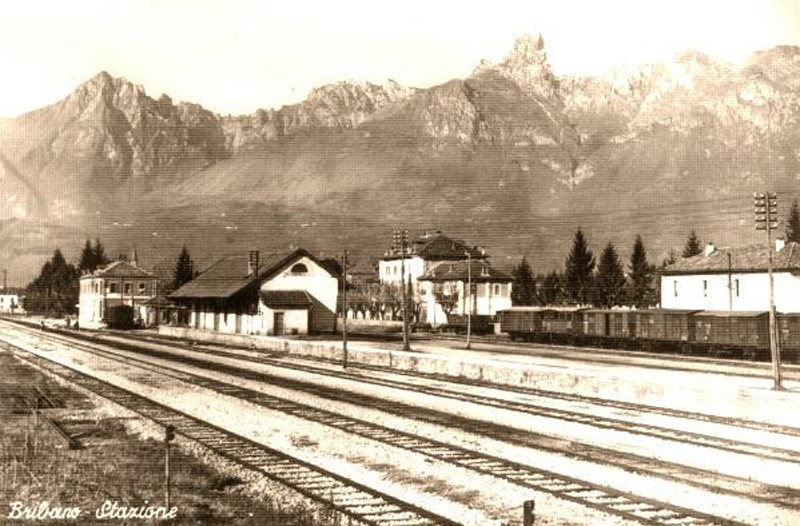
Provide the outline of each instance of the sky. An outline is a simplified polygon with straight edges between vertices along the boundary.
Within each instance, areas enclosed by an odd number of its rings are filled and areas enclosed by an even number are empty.
[[[102,70],[144,86],[151,97],[166,93],[175,101],[194,101],[219,114],[251,113],[259,108],[275,108],[303,100],[314,87],[341,80],[358,80],[382,83],[389,79],[414,87],[427,87],[469,74],[482,58],[499,62],[519,35],[542,33],[552,68],[559,75],[593,75],[605,73],[615,65],[660,62],[685,49],[695,49],[731,62],[741,61],[752,52],[782,44],[800,45],[800,0],[576,0],[464,2],[413,0],[392,3],[356,0],[275,2],[267,0],[72,0],[4,0],[0,26],[0,117],[12,117],[60,100],[77,86]]]

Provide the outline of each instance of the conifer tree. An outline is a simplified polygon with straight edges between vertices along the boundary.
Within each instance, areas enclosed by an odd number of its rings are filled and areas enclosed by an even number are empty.
[[[78,268],[83,272],[92,272],[97,268],[96,262],[95,253],[90,241],[87,239],[81,253],[78,265]]]
[[[94,260],[96,268],[102,267],[106,265],[111,262],[105,253],[105,249],[101,242],[99,238],[96,238],[93,249],[94,253]]]
[[[595,280],[597,293],[596,298],[596,304],[601,307],[608,308],[622,304],[624,300],[624,290],[626,281],[622,266],[613,244],[609,242],[601,255]]]
[[[581,304],[585,304],[591,302],[592,280],[592,275],[595,265],[595,260],[592,251],[589,249],[581,229],[579,228],[575,235],[572,248],[566,260],[565,268],[564,283],[567,295],[569,300]]]
[[[60,249],[56,249],[51,259],[44,264],[38,277],[29,284],[26,290],[25,309],[31,312],[41,312],[51,315],[61,315],[74,313],[79,294],[79,281],[80,272],[74,265],[67,263]]]
[[[518,306],[526,306],[533,305],[536,300],[536,282],[532,270],[525,257],[523,257],[522,261],[515,267],[512,273],[514,280],[512,287],[512,295],[511,293],[512,304]]]
[[[562,286],[562,279],[558,272],[552,271],[545,276],[541,276],[538,281],[542,284],[537,289],[537,296],[540,302],[544,305],[551,305],[559,303],[564,300],[564,292]]]
[[[630,260],[630,292],[628,296],[629,302],[637,308],[642,308],[647,307],[655,303],[654,288],[654,269],[647,260],[647,254],[641,236],[637,234]]]
[[[785,232],[785,238],[786,242],[795,242],[800,243],[800,208],[798,205],[798,201],[795,199],[792,204],[787,220]]]
[[[684,258],[686,258],[701,254],[703,251],[702,243],[696,234],[695,230],[693,229],[690,234],[683,249],[682,256]]]
[[[194,278],[194,265],[187,248],[183,246],[176,262],[173,275],[172,290],[176,290],[186,283],[190,281]]]

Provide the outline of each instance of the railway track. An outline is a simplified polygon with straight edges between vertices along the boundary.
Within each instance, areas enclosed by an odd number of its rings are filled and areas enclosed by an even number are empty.
[[[449,389],[427,385],[420,385],[382,379],[369,378],[348,372],[288,363],[277,358],[268,357],[253,359],[237,354],[204,347],[202,351],[212,353],[218,356],[243,360],[285,368],[348,379],[389,387],[414,390],[441,397],[480,404],[495,408],[516,411],[530,415],[562,419],[604,429],[623,431],[640,435],[661,438],[693,445],[700,445],[737,453],[750,454],[781,461],[800,462],[800,452],[692,432],[592,415],[522,402],[503,401],[491,397],[457,392]],[[601,404],[628,411],[648,412],[679,418],[700,419],[726,425],[734,425],[800,437],[800,429],[780,426],[761,425],[748,421],[713,418],[699,418],[699,415],[673,410],[665,410],[632,404],[611,402]],[[559,398],[563,400],[597,403],[597,399],[539,391],[519,390],[524,393],[547,398]],[[436,377],[440,381],[453,381],[452,377]]]
[[[502,354],[515,353],[528,354],[532,352],[557,357],[564,357],[565,353],[579,353],[582,361],[604,365],[626,365],[637,359],[649,367],[667,370],[705,370],[709,367],[719,368],[719,374],[734,374],[747,377],[770,379],[772,374],[768,357],[763,360],[753,360],[680,354],[666,351],[662,352],[619,348],[615,349],[588,346],[582,347],[565,343],[543,341],[537,342],[512,341],[503,337],[472,335],[472,351],[479,351]],[[413,341],[423,344],[440,344],[452,348],[463,347],[465,336],[459,336],[439,333],[426,336],[411,337]],[[400,342],[399,337],[394,334],[356,333],[348,332],[349,339],[362,341]],[[782,363],[785,379],[800,379],[800,366],[792,363]]]
[[[138,359],[107,352],[91,347],[88,351],[133,363],[138,367],[149,368],[161,374],[167,374],[176,379],[195,384],[220,393],[241,398],[265,407],[391,445],[484,474],[504,479],[517,485],[548,493],[562,499],[568,500],[610,513],[650,524],[687,524],[732,523],[722,519],[654,500],[637,497],[606,487],[477,452],[338,414],[215,380]],[[771,504],[790,505],[778,498],[763,499]]]
[[[800,436],[800,427],[793,427],[730,417],[725,417],[633,403],[539,389],[492,383],[487,381],[433,373],[395,369],[388,370],[385,366],[361,363],[350,363],[347,370],[338,372],[323,368],[317,369],[320,374],[334,374],[367,382],[384,382],[384,380],[373,380],[353,372],[359,370],[381,372],[390,372],[394,375],[429,379],[433,381],[490,388],[522,394],[604,406],[622,411],[633,411],[694,420],[795,436]],[[224,349],[240,349],[244,351],[252,351],[244,347],[208,344],[202,345],[189,344],[184,340],[173,337],[125,332],[111,332],[114,336],[120,339],[165,345],[190,350],[213,354],[218,356],[272,365],[277,367],[302,369],[312,371],[311,366],[291,364],[279,359],[286,356],[285,352],[276,352],[260,351],[257,358],[231,352]],[[312,356],[303,356],[301,360],[340,366],[342,361]],[[397,385],[407,385],[398,382]]]
[[[221,457],[265,476],[287,487],[312,500],[326,505],[364,525],[385,526],[456,526],[457,522],[373,489],[359,483],[234,434],[230,432],[111,384],[4,343],[4,348],[14,354],[17,358],[64,379],[162,426],[173,425],[176,433],[205,447]]]

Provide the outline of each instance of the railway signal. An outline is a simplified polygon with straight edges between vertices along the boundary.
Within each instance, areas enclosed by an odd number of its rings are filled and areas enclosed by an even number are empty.
[[[777,328],[774,298],[773,255],[772,237],[771,232],[778,228],[777,210],[778,202],[778,194],[771,192],[754,194],[755,230],[762,230],[766,232],[768,254],[767,261],[769,280],[769,338],[770,352],[773,369],[774,390],[783,390],[780,365],[780,345]]]

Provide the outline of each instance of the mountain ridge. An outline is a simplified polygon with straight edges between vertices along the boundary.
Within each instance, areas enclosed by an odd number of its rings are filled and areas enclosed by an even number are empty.
[[[793,139],[800,135],[800,47],[784,46],[757,53],[742,67],[719,63],[699,52],[682,53],[669,63],[620,68],[597,78],[553,75],[542,35],[522,36],[499,63],[481,62],[469,76],[427,88],[345,81],[317,87],[300,103],[238,116],[222,116],[195,104],[147,96],[144,87],[101,71],[57,103],[4,122],[0,129],[0,176],[6,188],[0,243],[7,255],[0,263],[30,277],[32,261],[42,261],[57,243],[81,244],[85,237],[99,235],[112,247],[153,246],[154,262],[163,261],[186,242],[205,258],[220,250],[244,250],[268,231],[276,247],[303,242],[330,254],[345,244],[362,244],[364,253],[380,254],[391,229],[402,223],[410,227],[447,230],[496,250],[501,258],[527,254],[540,269],[559,265],[571,230],[583,224],[599,246],[610,240],[624,248],[640,232],[659,258],[693,226],[713,239],[734,244],[749,238],[747,194],[769,187],[790,198],[800,174],[800,150]],[[704,209],[716,198],[732,204],[739,195],[743,199],[718,211],[731,228]],[[20,243],[19,232],[32,232],[37,243]],[[239,209],[254,216],[229,222]],[[651,201],[650,218],[636,207]],[[682,218],[672,217],[671,209],[686,210]],[[203,208],[217,210],[214,220]],[[356,225],[342,232],[341,223]]]

